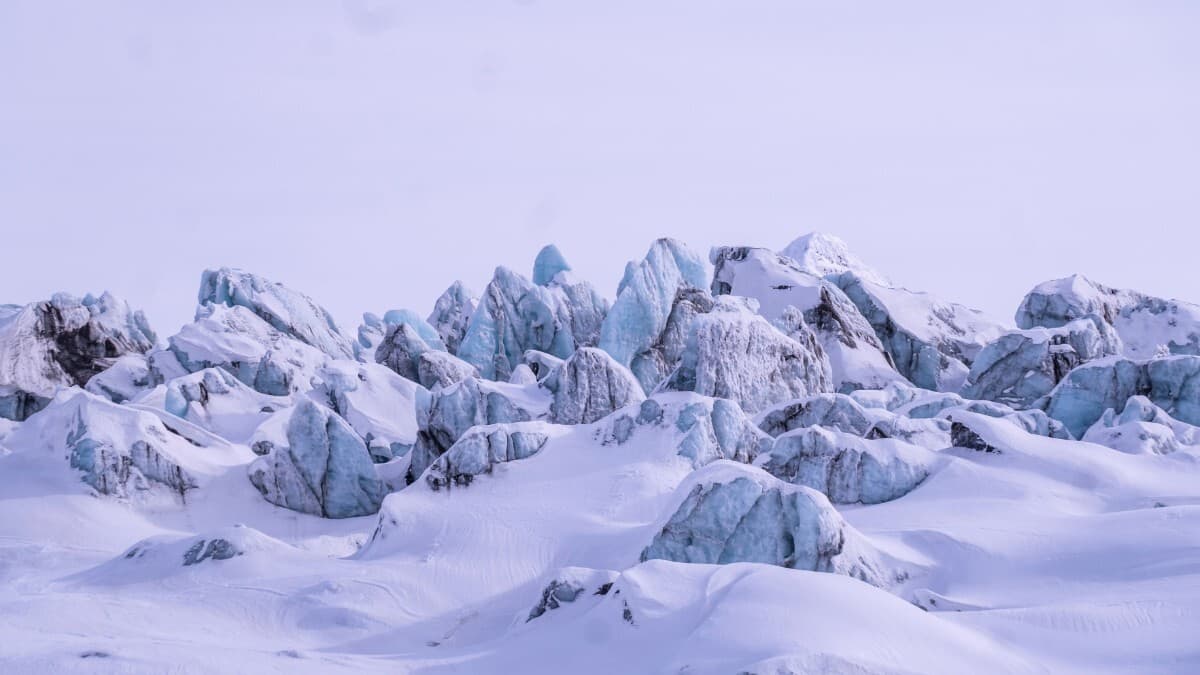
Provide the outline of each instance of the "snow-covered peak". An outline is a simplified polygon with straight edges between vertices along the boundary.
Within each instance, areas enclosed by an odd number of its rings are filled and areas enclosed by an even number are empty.
[[[870,282],[885,286],[891,286],[892,282],[852,253],[846,243],[836,236],[819,232],[812,232],[795,239],[779,253],[798,263],[802,270],[819,277],[839,274],[849,271]]]

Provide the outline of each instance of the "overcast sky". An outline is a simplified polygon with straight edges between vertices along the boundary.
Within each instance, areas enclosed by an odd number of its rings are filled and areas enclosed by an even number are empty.
[[[408,306],[426,313],[441,290],[458,277],[480,291],[498,263],[527,273],[541,244],[556,242],[579,273],[611,296],[627,259],[640,257],[656,236],[678,236],[703,253],[718,243],[780,247],[809,230],[831,231],[895,281],[1010,318],[1022,294],[1038,281],[1079,271],[1107,283],[1200,302],[1200,2],[796,2],[605,1],[73,2],[3,0],[0,17],[0,302],[29,302],[53,293],[110,290],[144,308],[163,337],[191,318],[201,269],[222,265],[244,267],[312,294],[352,333],[361,312]]]

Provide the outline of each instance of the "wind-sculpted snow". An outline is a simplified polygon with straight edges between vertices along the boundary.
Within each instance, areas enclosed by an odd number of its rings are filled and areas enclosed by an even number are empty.
[[[802,343],[785,335],[754,312],[755,304],[745,299],[725,296],[718,299],[711,313],[696,317],[692,324],[680,364],[662,386],[667,390],[692,391],[708,396],[733,399],[747,412],[756,412],[774,403],[832,389],[830,368],[824,353],[814,339]]]
[[[628,405],[639,403],[645,398],[640,385],[631,372],[602,350],[595,348],[581,348],[563,363],[543,384],[554,392],[551,414],[552,419],[558,424],[587,424],[600,419]]]
[[[876,586],[886,586],[893,582],[878,555],[860,535],[847,525],[825,496],[807,487],[787,484],[751,467],[721,461],[699,470],[683,484],[677,493],[683,498],[661,530],[641,555],[642,561],[658,559],[690,563],[725,564],[741,562],[757,562],[803,570],[836,573],[854,577]]]
[[[1177,421],[1144,396],[1135,396],[1128,399],[1119,415],[1111,407],[1088,430],[1080,440],[1100,444],[1129,454],[1168,454],[1190,446],[1200,445],[1200,427]]]
[[[673,367],[679,356],[679,348],[692,316],[708,311],[710,304],[702,290],[707,286],[707,275],[703,261],[681,242],[671,239],[658,239],[651,247],[642,261],[628,264],[618,288],[617,297],[601,328],[598,346],[633,371],[647,392],[651,391]]]
[[[608,309],[607,304],[587,282],[576,281],[567,270],[560,270],[544,285],[535,284],[505,267],[498,267],[475,311],[457,354],[462,359],[478,369],[484,379],[503,380],[508,378],[527,350],[537,350],[565,359],[578,347],[594,345],[599,337],[600,327]]]
[[[1111,288],[1094,282],[1080,274],[1041,283],[1026,295],[1016,313],[1016,322],[1020,328],[1044,327],[1055,328],[1092,314],[1098,315],[1115,329],[1123,345],[1123,356],[1134,359],[1145,359],[1169,354],[1200,355],[1200,306],[1190,303],[1153,297],[1136,291]]]
[[[919,420],[939,418],[944,420],[951,419],[954,411],[965,411],[1002,419],[1023,430],[1027,433],[1061,439],[1074,438],[1066,425],[1039,409],[1017,410],[1000,403],[989,401],[967,401],[957,394],[926,392],[917,390],[912,398],[893,408],[893,412],[908,418]]]
[[[897,371],[872,327],[842,290],[832,283],[807,272],[793,261],[766,249],[749,247],[716,247],[709,253],[714,269],[712,291],[715,296],[734,295],[752,298],[758,301],[760,313],[770,321],[778,321],[791,307],[799,310],[808,326],[812,329],[829,359],[835,390],[845,392],[863,388],[875,389],[904,379]]]
[[[728,459],[748,464],[771,447],[772,439],[755,426],[753,422],[736,403],[727,399],[717,399],[690,393],[656,393],[636,407],[632,406],[606,418],[598,426],[597,439],[604,444],[626,444],[642,430],[657,429],[670,429],[677,454],[690,459],[694,467],[699,467],[720,459]]]
[[[779,253],[792,260],[805,272],[821,278],[839,275],[845,272],[851,272],[860,278],[877,285],[888,287],[893,285],[884,275],[869,266],[851,252],[845,242],[836,236],[818,232],[813,232],[797,238]]]
[[[418,431],[417,408],[425,405],[429,395],[423,388],[378,364],[366,364],[345,360],[332,361],[317,373],[318,384],[312,393],[316,399],[328,405],[332,410],[349,423],[363,440],[375,461],[385,461],[406,454],[415,444]]]
[[[307,399],[302,399],[295,407],[279,413],[260,428],[253,443],[256,452],[266,454],[249,465],[249,480],[267,501],[294,511],[330,518],[343,518],[373,514],[377,511],[385,493],[384,485],[377,475],[366,446],[350,425],[335,413]]]
[[[874,504],[898,498],[910,492],[929,476],[935,464],[936,455],[926,449],[893,439],[865,439],[857,435],[815,427],[795,429],[777,437],[770,453],[759,465],[767,472],[787,482],[812,488],[824,494],[835,504],[857,503]]]
[[[111,366],[89,379],[85,387],[87,391],[117,403],[122,403],[135,398],[152,388],[162,380],[166,379],[163,374],[152,369],[149,359],[143,354],[134,353],[125,355],[115,360]]]
[[[207,315],[206,305],[226,305],[230,307],[245,307],[278,331],[315,348],[334,358],[353,358],[354,352],[349,340],[341,333],[329,312],[318,305],[308,296],[259,276],[241,270],[224,268],[206,270],[202,275],[198,299],[201,306],[197,313],[197,319]]]
[[[1139,361],[1116,357],[1106,358],[1082,365],[1071,371],[1051,393],[1046,408],[1047,414],[1063,423],[1072,434],[1079,437],[1110,409],[1123,410],[1131,397],[1143,396],[1175,419],[1191,425],[1200,425],[1200,356],[1176,356]]]
[[[82,386],[125,355],[145,353],[154,347],[157,339],[141,311],[132,311],[126,303],[106,292],[98,297],[87,295],[82,299],[60,292],[47,301],[33,303],[22,307],[10,305],[0,307],[0,414],[18,421],[33,413],[61,387]]]
[[[851,300],[873,328],[897,370],[916,386],[930,390],[956,391],[961,388],[967,376],[969,366],[983,346],[1000,334],[1001,327],[970,308],[941,301],[926,294],[876,284],[859,277],[853,272],[846,272],[832,279]]]
[[[1047,394],[1076,366],[1100,358],[1121,354],[1122,344],[1114,329],[1098,315],[1094,314],[1056,328],[1036,328],[1005,333],[984,348],[973,363],[962,393],[967,398],[996,401],[1021,408],[1028,407]]]
[[[454,486],[468,486],[477,476],[492,473],[496,465],[530,457],[543,448],[551,434],[544,422],[524,422],[520,423],[475,426],[455,442],[453,446],[433,462],[423,474],[425,481],[432,490],[448,489]]]
[[[409,482],[415,481],[435,459],[445,452],[473,426],[529,421],[547,417],[551,406],[551,393],[534,385],[519,385],[469,378],[456,384],[432,392],[427,403],[419,402],[416,411],[419,431],[412,455],[408,476]]]
[[[417,381],[423,386],[430,389],[444,388],[470,378],[479,376],[478,370],[470,364],[447,352],[429,350],[420,354],[417,360]],[[522,366],[519,365],[514,373]]]
[[[77,391],[63,393],[44,409],[31,417],[6,439],[6,444],[26,452],[41,453],[58,458],[66,458],[71,468],[79,471],[83,481],[102,494],[120,497],[130,497],[159,485],[181,495],[197,486],[196,477],[183,468],[184,458],[198,450],[181,437],[168,430],[158,418],[149,413],[118,405],[89,393]]]
[[[223,369],[211,368],[173,379],[138,399],[137,403],[161,409],[174,416],[188,421],[231,441],[244,442],[265,419],[275,412],[291,406],[293,401],[287,397],[269,396],[255,391]]]
[[[168,350],[184,371],[195,372],[213,367],[220,367],[230,372],[241,381],[263,394],[284,396],[310,389],[315,372],[329,359],[324,353],[275,329],[251,311],[242,306],[206,305],[198,309],[196,320],[168,339]],[[166,361],[163,357],[152,352],[150,361]]]
[[[455,281],[435,302],[434,308],[427,320],[437,331],[448,352],[452,354],[457,354],[479,300],[478,296],[463,285],[462,281]]]

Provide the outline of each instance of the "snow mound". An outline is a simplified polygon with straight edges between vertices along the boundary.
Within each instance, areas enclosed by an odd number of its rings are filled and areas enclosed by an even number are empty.
[[[242,525],[234,525],[202,534],[189,536],[158,535],[141,540],[113,559],[71,577],[72,582],[86,586],[118,586],[149,583],[180,575],[210,572],[210,568],[219,568],[222,575],[236,574],[240,576],[263,573],[285,561],[302,559],[307,557],[294,547],[250,527]],[[243,563],[234,570],[228,569],[230,562]]]
[[[803,271],[818,277],[826,277],[850,272],[871,283],[889,288],[893,284],[883,275],[869,266],[851,252],[845,242],[836,236],[819,232],[812,232],[795,239],[779,253],[796,262]]]
[[[7,445],[26,453],[42,453],[66,460],[71,468],[81,472],[83,481],[102,494],[128,498],[158,486],[182,496],[188,491],[198,486],[197,473],[203,473],[207,468],[202,460],[197,462],[198,448],[170,430],[155,415],[115,404],[87,392],[66,390],[45,409],[34,415],[8,436]]]

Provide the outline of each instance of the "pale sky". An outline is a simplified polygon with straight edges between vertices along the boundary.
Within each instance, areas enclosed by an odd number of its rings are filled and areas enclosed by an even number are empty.
[[[192,316],[201,269],[222,265],[243,267],[300,289],[327,306],[351,335],[361,313],[408,306],[426,314],[436,296],[457,277],[481,291],[498,263],[529,273],[534,255],[544,243],[557,243],[577,271],[611,297],[626,260],[640,257],[656,236],[677,236],[705,254],[712,245],[747,244],[777,249],[811,229],[837,234],[863,258],[903,285],[978,307],[1008,321],[1023,294],[1038,281],[1079,271],[1105,283],[1200,302],[1200,2],[1068,2],[524,1],[166,2],[3,0],[0,17],[0,302],[25,303],[54,293],[110,290],[144,309],[163,338]]]

